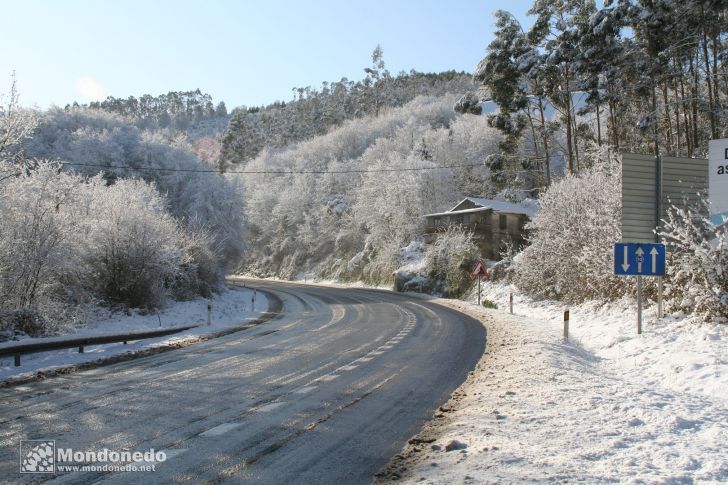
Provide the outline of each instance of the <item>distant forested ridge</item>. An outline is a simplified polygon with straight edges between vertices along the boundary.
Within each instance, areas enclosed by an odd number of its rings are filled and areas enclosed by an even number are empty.
[[[221,164],[226,167],[251,160],[264,148],[280,148],[293,143],[306,140],[325,133],[348,120],[379,114],[382,109],[402,106],[418,96],[440,96],[451,93],[463,94],[474,89],[471,76],[463,72],[422,73],[414,71],[393,76],[385,69],[380,50],[374,50],[373,67],[365,69],[367,75],[362,81],[352,81],[345,78],[335,82],[324,83],[319,90],[311,88],[294,88],[294,99],[289,102],[277,102],[264,107],[237,108],[233,111],[230,123],[222,139]]]
[[[146,94],[138,98],[131,96],[127,98],[115,98],[110,96],[102,101],[96,101],[89,103],[88,108],[117,114],[129,118],[142,128],[168,128],[185,129],[211,119],[220,118],[226,118],[228,114],[226,104],[221,101],[215,107],[211,96],[197,89],[193,91],[171,92],[157,96]]]

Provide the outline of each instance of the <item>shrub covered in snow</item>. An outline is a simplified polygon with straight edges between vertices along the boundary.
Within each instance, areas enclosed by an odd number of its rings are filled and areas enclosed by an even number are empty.
[[[708,319],[728,319],[728,224],[717,227],[703,215],[708,213],[707,202],[703,199],[699,207],[692,209],[682,206],[673,206],[669,209],[660,234],[669,247],[666,283],[665,287],[668,309],[674,311],[683,311],[687,313],[697,313]]]
[[[216,239],[202,226],[184,225],[169,214],[165,199],[152,184],[136,179],[120,179],[110,185],[100,176],[89,178],[60,171],[59,164],[41,162],[32,170],[21,170],[14,164],[0,162],[0,316],[0,330],[11,335],[21,333],[35,336],[52,332],[65,322],[77,320],[79,312],[73,309],[92,303],[150,308],[163,306],[167,296],[190,297],[200,294],[209,295],[220,279]]]
[[[185,259],[181,246],[180,230],[175,220],[166,212],[164,200],[154,187],[138,179],[120,180],[107,188],[97,176],[88,186],[91,192],[87,207],[90,217],[83,219],[80,225],[82,236],[78,242],[81,247],[83,268],[88,274],[92,292],[108,302],[136,307],[149,307],[162,306],[167,292]]]
[[[438,233],[436,240],[425,249],[425,267],[432,279],[445,281],[448,296],[456,296],[461,294],[471,283],[469,272],[473,262],[477,258],[479,251],[472,238],[472,233],[461,226],[453,225]]]
[[[527,226],[530,232],[530,245],[519,255],[514,258],[514,281],[521,289],[535,296],[577,302],[593,298],[614,297],[623,294],[625,281],[613,276],[613,244],[621,239],[621,174],[618,162],[615,157],[603,153],[591,169],[581,172],[578,176],[569,175],[551,185],[539,198],[540,211]]]

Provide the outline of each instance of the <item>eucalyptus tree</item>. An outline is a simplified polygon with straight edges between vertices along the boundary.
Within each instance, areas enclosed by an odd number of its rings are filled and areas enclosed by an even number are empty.
[[[580,51],[579,42],[581,34],[587,29],[590,16],[596,12],[594,0],[536,0],[529,13],[536,16],[534,24],[528,33],[528,41],[544,53],[543,75],[542,79],[545,92],[551,104],[559,111],[565,131],[567,156],[569,171],[573,174],[579,170],[579,147],[576,126],[576,112],[574,104],[574,93],[579,89],[579,61]]]
[[[488,115],[489,124],[503,133],[504,137],[499,146],[501,153],[495,154],[488,159],[493,181],[502,185],[508,184],[511,178],[507,173],[515,171],[515,159],[522,133],[528,125],[527,117],[524,113],[528,105],[528,100],[517,59],[527,51],[527,41],[520,24],[511,13],[499,9],[495,14],[496,22],[495,38],[487,47],[485,57],[479,62],[473,77],[475,81],[483,84],[487,90],[490,98],[499,108],[499,112]]]

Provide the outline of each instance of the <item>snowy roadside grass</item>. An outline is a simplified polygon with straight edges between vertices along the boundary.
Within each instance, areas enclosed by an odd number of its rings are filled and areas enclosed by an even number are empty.
[[[724,483],[728,481],[728,406],[725,383],[726,368],[725,333],[723,326],[699,325],[688,319],[671,319],[658,323],[648,314],[643,336],[637,337],[633,303],[626,301],[600,307],[585,305],[571,308],[571,340],[562,339],[563,306],[557,303],[537,303],[515,294],[514,316],[507,313],[509,287],[488,285],[482,295],[496,302],[501,310],[487,310],[465,301],[435,300],[479,318],[488,329],[487,350],[475,370],[428,424],[378,476],[376,482],[429,483],[438,484],[467,483],[575,482],[580,483]]]
[[[126,345],[119,343],[99,345],[85,347],[83,355],[76,349],[66,349],[40,353],[22,355],[22,366],[15,367],[12,357],[0,359],[0,381],[30,376],[38,372],[45,372],[128,353],[180,344],[206,336],[253,321],[268,311],[268,302],[264,294],[257,291],[254,310],[252,306],[253,290],[228,285],[227,289],[210,300],[202,298],[181,302],[175,302],[159,313],[143,314],[136,312],[130,314],[119,312],[80,328],[67,335],[43,338],[28,338],[0,343],[0,348],[26,343],[60,340],[74,338],[147,331],[191,325],[199,326],[173,335],[130,342]],[[207,303],[212,302],[211,325],[207,326]]]
[[[571,340],[587,351],[602,359],[603,364],[613,371],[638,380],[648,387],[660,386],[671,390],[702,394],[722,399],[728,399],[728,325],[719,323],[707,323],[698,318],[679,315],[667,316],[659,321],[655,303],[648,304],[643,311],[643,335],[637,335],[637,306],[633,298],[627,298],[604,304],[589,302],[571,307],[552,301],[536,301],[521,294],[509,285],[486,283],[483,287],[482,296],[496,303],[500,309],[507,311],[509,294],[514,294],[514,314],[528,317],[549,325],[554,331],[561,332],[563,325],[563,312],[568,308],[570,312],[569,336]],[[473,303],[477,301],[477,296],[474,292],[469,299]]]

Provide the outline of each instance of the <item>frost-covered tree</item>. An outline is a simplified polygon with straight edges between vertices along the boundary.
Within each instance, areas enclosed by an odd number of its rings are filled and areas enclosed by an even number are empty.
[[[514,260],[515,283],[523,290],[538,297],[562,299],[571,302],[578,302],[593,298],[616,297],[623,293],[622,281],[613,275],[612,255],[614,243],[621,238],[621,180],[618,160],[602,149],[593,167],[577,175],[569,175],[551,185],[539,198],[539,212],[526,227],[530,233],[528,246]]]
[[[666,282],[667,308],[674,311],[695,312],[709,320],[716,319],[728,320],[728,225],[715,226],[705,215],[709,213],[707,200],[702,199],[698,207],[689,208],[684,205],[670,207],[659,234],[669,247]]]
[[[480,99],[478,95],[471,92],[464,95],[457,101],[454,107],[454,110],[459,113],[465,114],[482,115],[482,107]]]
[[[100,177],[95,177],[88,186],[89,193],[83,208],[92,216],[80,224],[77,243],[81,246],[81,258],[84,270],[92,283],[92,291],[110,304],[120,304],[136,307],[162,307],[169,291],[178,276],[182,265],[188,263],[181,247],[182,232],[177,223],[166,210],[166,203],[155,187],[138,179],[123,179],[107,187]]]
[[[58,164],[42,164],[36,171],[16,173],[13,177],[0,181],[0,244],[0,306],[5,310],[32,307],[51,292],[58,290],[58,276],[68,269],[70,249],[70,237],[77,229],[77,220],[73,215],[80,179],[76,177],[58,176]],[[12,167],[6,162],[2,162],[3,171],[11,171]]]
[[[59,159],[66,163],[62,169],[90,176],[102,173],[109,183],[126,178],[141,178],[153,183],[165,195],[170,213],[183,224],[202,225],[209,231],[221,252],[218,264],[220,274],[234,267],[240,258],[245,242],[244,202],[242,187],[237,177],[213,173],[199,173],[211,169],[210,161],[203,161],[195,155],[214,157],[218,146],[214,139],[203,137],[195,147],[184,133],[171,130],[148,131],[140,129],[118,115],[88,108],[76,108],[66,110],[52,109],[44,114],[32,139],[25,143],[27,157],[41,159]]]
[[[29,321],[35,322],[32,333],[40,334],[54,331],[55,325],[74,321],[74,310],[96,304],[153,308],[163,306],[168,296],[183,298],[209,294],[217,288],[220,278],[218,260],[223,252],[206,226],[190,223],[182,224],[168,212],[166,199],[153,185],[138,179],[118,179],[111,185],[100,175],[90,178],[61,171],[59,162],[49,163],[40,161],[32,170],[17,173],[13,178],[0,179],[0,261],[0,331],[24,330],[17,326]],[[0,162],[0,169],[8,168],[9,162]]]
[[[425,248],[425,269],[433,280],[445,281],[447,294],[452,297],[460,295],[471,283],[469,271],[479,254],[478,248],[474,241],[471,233],[465,228],[458,226],[449,226],[444,230],[439,232],[434,242]]]
[[[488,90],[490,97],[498,106],[498,112],[489,116],[490,123],[503,132],[505,137],[501,145],[503,153],[510,155],[515,153],[520,135],[526,127],[526,120],[522,113],[527,105],[527,94],[521,81],[521,74],[518,68],[517,60],[525,51],[527,47],[526,39],[519,22],[509,12],[499,10],[494,13],[496,20],[496,29],[493,40],[488,47],[486,57],[479,62],[474,74],[474,79],[484,85]]]
[[[9,94],[6,96],[0,96],[0,161],[11,161],[21,165],[25,163],[25,156],[22,147],[23,141],[29,138],[37,126],[37,116],[35,112],[31,110],[22,108],[19,104],[19,94],[14,72],[11,77],[11,85]]]

